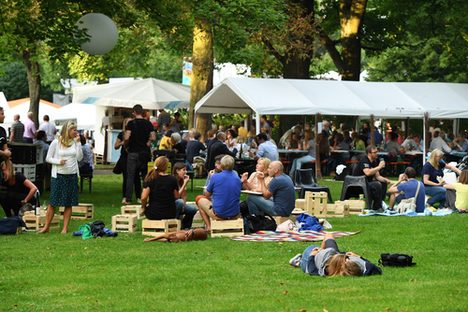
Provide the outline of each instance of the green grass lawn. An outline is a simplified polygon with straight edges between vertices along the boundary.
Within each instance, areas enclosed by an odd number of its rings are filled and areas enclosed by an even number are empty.
[[[223,238],[184,243],[144,243],[141,234],[121,234],[116,238],[104,238],[84,241],[77,237],[59,235],[58,231],[43,235],[29,233],[13,236],[0,236],[0,311],[260,311],[468,311],[466,292],[468,288],[467,215],[456,214],[445,217],[353,217],[330,219],[334,230],[361,231],[357,235],[336,239],[342,250],[352,250],[375,262],[383,252],[397,252],[412,254],[417,265],[409,268],[385,268],[382,276],[351,278],[325,278],[309,276],[288,265],[288,260],[310,244],[297,242],[281,243],[238,242]],[[80,196],[80,202],[92,202],[95,206],[95,219],[102,219],[110,228],[111,216],[120,212],[120,175],[101,175],[93,178],[93,194],[85,192]],[[341,186],[340,182],[324,181],[332,190],[334,200],[338,199]],[[71,229],[76,231],[82,222],[72,220]],[[200,190],[196,188],[189,198],[193,198]],[[203,180],[196,180],[196,185],[203,185]]]

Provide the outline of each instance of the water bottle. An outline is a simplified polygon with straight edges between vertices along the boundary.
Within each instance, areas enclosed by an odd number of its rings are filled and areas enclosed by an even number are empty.
[[[40,206],[38,205],[37,205],[32,206],[35,208],[35,212],[36,216],[40,216],[41,212],[40,210]]]

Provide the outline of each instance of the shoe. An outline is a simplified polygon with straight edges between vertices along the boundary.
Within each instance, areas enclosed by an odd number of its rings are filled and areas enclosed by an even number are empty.
[[[137,200],[138,205],[139,204],[141,204],[141,199],[139,197]]]
[[[294,256],[294,257],[289,260],[289,264],[294,267],[299,267],[300,261],[302,257],[302,254],[298,254]]]
[[[129,205],[129,202],[127,202],[126,198],[123,198],[121,203],[124,205]]]

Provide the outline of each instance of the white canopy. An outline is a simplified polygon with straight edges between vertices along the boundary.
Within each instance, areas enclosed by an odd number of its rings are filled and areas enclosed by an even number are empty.
[[[242,78],[232,78],[226,79],[207,94],[197,103],[195,109],[197,113],[249,113],[254,112],[260,114],[302,115],[309,114],[365,116],[375,115],[384,117],[403,118],[409,117],[420,118],[428,111],[430,118],[468,118],[468,84],[444,83],[397,83],[306,80]]]
[[[145,79],[111,83],[99,85],[77,87],[73,88],[73,103],[94,104],[103,106],[124,107],[132,107],[137,104],[141,104],[145,109],[160,109],[169,106],[169,108],[176,106],[179,107],[183,106],[187,108],[190,100],[190,88],[181,84],[150,78]]]
[[[22,98],[17,100],[7,101],[8,105],[4,106],[5,118],[4,123],[12,123],[14,120],[14,115],[20,115],[20,121],[24,121],[26,118],[29,111],[30,105],[30,98]],[[60,109],[60,105],[41,99],[40,98],[39,105],[39,119],[41,122],[44,115],[49,115],[52,120],[54,115],[55,116]]]

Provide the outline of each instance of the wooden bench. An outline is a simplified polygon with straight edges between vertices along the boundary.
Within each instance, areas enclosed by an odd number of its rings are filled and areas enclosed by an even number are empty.
[[[181,226],[181,221],[177,219],[150,220],[145,219],[142,222],[142,235],[151,236],[157,236],[158,234],[172,232],[180,230]]]

